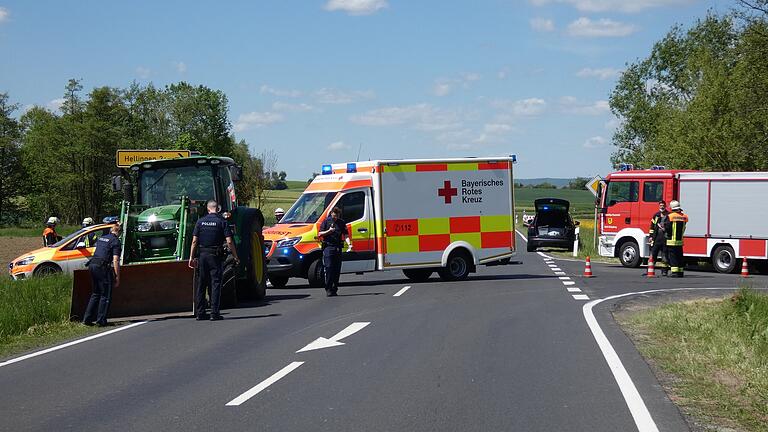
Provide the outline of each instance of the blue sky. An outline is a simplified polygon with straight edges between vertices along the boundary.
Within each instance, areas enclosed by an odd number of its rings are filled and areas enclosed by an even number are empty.
[[[610,172],[611,137],[617,121],[610,113],[607,99],[624,65],[648,54],[653,44],[677,22],[688,26],[710,10],[725,14],[735,5],[732,1],[667,0],[489,0],[463,1],[343,0],[197,2],[189,1],[73,2],[0,1],[0,90],[22,106],[40,105],[56,110],[68,78],[82,78],[85,90],[104,85],[126,87],[133,81],[161,86],[182,80],[224,91],[230,100],[230,116],[236,137],[247,139],[254,153],[273,149],[278,157],[278,168],[287,172],[289,179],[306,179],[324,163],[362,159],[518,155],[517,178],[590,176]]]

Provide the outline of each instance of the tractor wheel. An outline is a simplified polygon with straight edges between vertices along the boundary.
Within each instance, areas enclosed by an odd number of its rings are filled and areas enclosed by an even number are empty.
[[[241,269],[246,273],[240,277],[237,292],[237,301],[260,301],[266,296],[266,268],[264,254],[263,238],[261,234],[264,220],[261,210],[250,208],[241,207],[237,210],[243,212],[242,235],[241,239],[242,245],[238,250],[241,254]]]
[[[234,308],[237,304],[237,282],[236,267],[233,255],[227,255],[227,256],[223,264],[222,277],[222,287],[220,307],[222,309]]]
[[[285,288],[289,280],[289,277],[285,276],[278,276],[270,275],[268,278],[270,283],[272,287],[278,289]]]

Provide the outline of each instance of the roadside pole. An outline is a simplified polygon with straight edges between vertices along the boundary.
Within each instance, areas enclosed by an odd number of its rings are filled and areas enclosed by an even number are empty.
[[[597,250],[597,233],[598,227],[597,222],[598,216],[598,209],[600,193],[601,190],[604,185],[604,182],[601,176],[598,175],[585,184],[585,188],[591,192],[595,197],[594,221],[593,230],[593,248]]]
[[[575,235],[573,247],[573,257],[577,257],[578,253],[578,249],[580,238],[580,227],[577,226],[575,229]]]

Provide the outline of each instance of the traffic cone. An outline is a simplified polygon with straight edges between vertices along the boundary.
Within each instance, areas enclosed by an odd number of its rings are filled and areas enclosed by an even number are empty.
[[[655,272],[655,264],[652,256],[648,261],[647,278],[654,278],[656,277]]]
[[[590,257],[588,256],[587,255],[585,262],[585,268],[584,272],[583,277],[588,278],[589,278],[593,277],[593,273],[592,273]]]
[[[749,272],[748,269],[748,262],[746,257],[743,258],[741,273],[741,277],[744,278],[750,278]]]

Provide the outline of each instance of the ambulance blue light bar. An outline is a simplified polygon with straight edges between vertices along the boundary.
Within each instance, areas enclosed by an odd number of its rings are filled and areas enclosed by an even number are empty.
[[[356,163],[347,163],[346,170],[347,173],[356,173],[357,171],[356,167]]]
[[[323,175],[332,174],[333,172],[332,166],[329,164],[325,165],[322,165],[322,169],[321,172]]]

